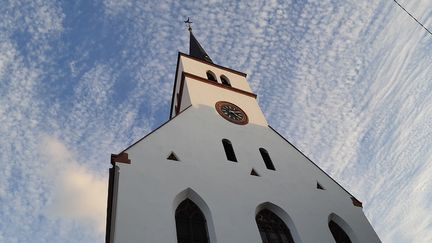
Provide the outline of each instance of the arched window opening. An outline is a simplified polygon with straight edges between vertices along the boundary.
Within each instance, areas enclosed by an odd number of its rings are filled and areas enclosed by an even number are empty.
[[[290,231],[283,221],[275,214],[271,211],[267,209],[262,209],[256,216],[256,222],[258,226],[261,237],[263,243],[294,243],[294,241]]]
[[[226,76],[222,75],[220,77],[222,84],[227,85],[225,86],[230,86],[231,87],[230,81],[229,80]]]
[[[201,211],[198,206],[189,199],[185,199],[177,208],[175,214],[177,237],[178,243],[209,243],[206,219]]]
[[[234,150],[231,143],[228,139],[223,139],[222,141],[226,156],[229,161],[237,162],[236,156],[235,155]]]
[[[332,220],[328,223],[329,227],[334,239],[335,239],[336,243],[352,243],[352,242],[349,237],[343,229],[336,223]]]
[[[207,79],[211,81],[217,82],[216,77],[211,71],[207,71],[206,76],[207,74]]]
[[[263,159],[267,169],[271,170],[275,170],[274,164],[273,163],[269,155],[269,154],[266,149],[262,148],[259,149],[259,150]]]

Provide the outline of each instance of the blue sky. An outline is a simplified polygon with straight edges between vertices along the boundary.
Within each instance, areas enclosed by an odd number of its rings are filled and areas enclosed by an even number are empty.
[[[364,203],[364,211],[383,242],[432,242],[432,123],[430,118],[432,114],[432,37],[390,0],[364,1],[210,1],[204,4],[193,1],[170,2],[121,0],[89,1],[5,1],[0,7],[0,149],[0,242],[104,242],[106,190],[110,153],[117,153],[168,119],[171,94],[178,51],[188,52],[188,32],[182,21],[190,16],[193,22],[194,33],[215,63],[248,73],[248,79],[270,124]],[[428,27],[432,28],[432,2],[427,0],[399,0],[403,5]]]

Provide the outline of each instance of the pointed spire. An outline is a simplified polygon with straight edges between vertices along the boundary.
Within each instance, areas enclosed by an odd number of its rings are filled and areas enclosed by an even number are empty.
[[[189,18],[185,21],[184,21],[187,25],[188,23],[188,29],[190,33],[190,44],[189,55],[196,58],[212,63],[214,63],[213,62],[195,37],[192,32],[191,22]]]

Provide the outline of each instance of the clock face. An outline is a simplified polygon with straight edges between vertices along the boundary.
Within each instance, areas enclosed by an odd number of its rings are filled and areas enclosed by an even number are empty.
[[[215,104],[215,107],[217,111],[221,116],[227,120],[236,124],[243,125],[247,124],[248,122],[248,118],[246,114],[242,109],[235,105],[231,103],[224,101],[220,101]]]

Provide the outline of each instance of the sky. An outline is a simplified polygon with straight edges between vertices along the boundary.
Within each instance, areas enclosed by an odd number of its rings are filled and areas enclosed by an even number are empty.
[[[104,242],[107,184],[111,153],[118,153],[168,119],[178,51],[188,53],[188,33],[183,21],[191,16],[194,34],[215,63],[247,73],[249,82],[270,125],[278,131],[355,196],[364,203],[364,212],[383,242],[432,242],[432,64],[432,37],[391,0],[339,1],[334,0],[306,1],[172,1],[116,0],[73,1],[7,0],[0,5],[0,190],[0,243],[31,242]],[[432,29],[432,0],[398,1],[427,27]]]

